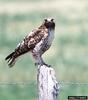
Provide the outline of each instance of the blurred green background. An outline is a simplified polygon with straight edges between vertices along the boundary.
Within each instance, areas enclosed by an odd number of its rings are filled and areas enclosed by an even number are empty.
[[[87,95],[88,97],[88,0],[0,0],[0,100],[37,100],[38,98],[37,87],[37,83],[36,79],[37,75],[37,69],[34,65],[34,63],[30,54],[25,55],[19,59],[14,67],[10,69],[4,59],[9,53],[11,53],[16,46],[30,31],[38,26],[40,26],[44,18],[49,17],[51,17],[55,19],[56,24],[55,39],[54,39],[52,47],[47,51],[43,57],[45,61],[53,66],[56,72],[57,79],[61,84],[60,83],[61,87],[60,94],[58,97],[58,100],[67,100],[67,97],[71,95]],[[82,83],[80,84],[71,84],[73,83]],[[68,84],[65,84],[69,82],[72,82]]]

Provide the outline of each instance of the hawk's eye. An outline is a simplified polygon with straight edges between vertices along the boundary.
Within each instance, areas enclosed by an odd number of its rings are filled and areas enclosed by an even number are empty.
[[[52,22],[54,19],[51,19]]]
[[[44,21],[46,22],[47,20],[45,17]]]

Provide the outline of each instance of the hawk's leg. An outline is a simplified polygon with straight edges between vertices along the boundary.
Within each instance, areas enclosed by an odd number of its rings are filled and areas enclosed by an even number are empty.
[[[32,52],[32,55],[35,61],[35,66],[39,65],[43,66],[41,65],[47,65],[45,66],[51,67],[51,65],[46,64],[43,60],[41,55],[37,52]]]
[[[35,65],[43,65],[43,63],[44,63],[42,58],[38,52],[32,52],[32,55],[35,61]]]

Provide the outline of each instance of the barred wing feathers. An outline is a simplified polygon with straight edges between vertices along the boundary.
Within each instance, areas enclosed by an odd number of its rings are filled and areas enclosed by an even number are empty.
[[[4,59],[8,61],[9,68],[10,67],[14,66],[15,62],[16,62],[16,58],[17,58],[22,55],[34,49],[34,48],[41,40],[46,38],[48,36],[48,32],[47,29],[38,29],[33,31],[23,39],[21,43],[19,43],[15,50]]]

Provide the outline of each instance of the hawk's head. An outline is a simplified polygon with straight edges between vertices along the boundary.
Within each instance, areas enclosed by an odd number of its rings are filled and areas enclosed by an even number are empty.
[[[44,25],[46,28],[55,29],[55,24],[54,19],[50,18],[45,18],[44,21]]]

